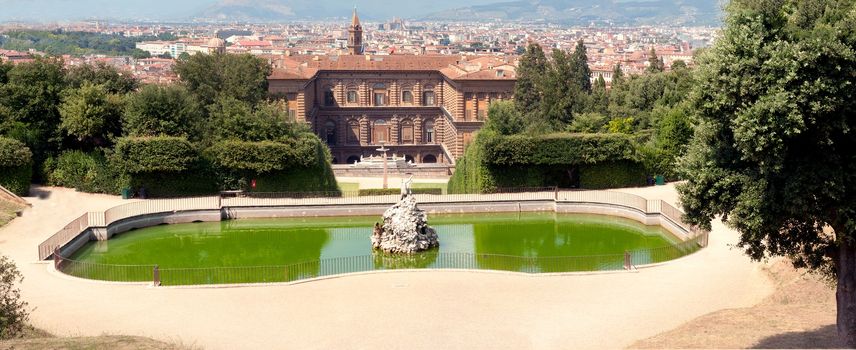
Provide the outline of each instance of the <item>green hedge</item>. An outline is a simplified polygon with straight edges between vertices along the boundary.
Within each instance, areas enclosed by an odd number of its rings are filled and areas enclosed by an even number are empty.
[[[119,194],[122,188],[128,186],[129,179],[110,165],[102,151],[98,150],[93,152],[71,151],[62,152],[56,159],[50,158],[45,161],[44,168],[48,185],[69,187],[84,192]]]
[[[303,134],[292,140],[251,142],[230,140],[217,143],[205,151],[205,157],[210,160],[220,175],[223,189],[242,189],[260,192],[338,192],[339,190],[330,162],[332,158],[327,147],[313,134]],[[253,179],[257,183],[255,188],[248,188]]]
[[[26,145],[14,139],[4,137],[0,137],[0,185],[17,195],[24,196],[28,194],[32,175],[33,160],[32,159],[32,153]]]
[[[114,158],[116,165],[126,173],[132,174],[139,173],[157,173],[161,172],[170,173],[183,172],[199,160],[199,152],[192,143],[183,137],[157,136],[159,137],[127,137],[119,139],[116,144]]]
[[[501,136],[489,136],[482,139],[483,153],[482,157],[487,164],[511,166],[518,165],[549,165],[590,164],[607,161],[637,159],[637,153],[631,136],[622,134],[553,134],[535,137],[523,135]]]
[[[199,162],[195,164],[189,165],[187,170],[180,172],[160,172],[138,173],[130,175],[130,187],[139,194],[140,189],[144,187],[147,197],[152,198],[213,195],[219,192],[220,186],[216,175],[208,164],[204,162]]]
[[[589,189],[612,188],[645,185],[645,167],[637,160],[638,154],[632,138],[627,135],[609,134],[554,134],[534,137],[524,135],[502,136],[482,131],[457,162],[455,173],[449,181],[449,193],[476,193],[493,192],[500,188],[539,187],[549,187],[556,186],[564,188],[577,187]]]
[[[361,196],[386,195],[396,195],[401,193],[401,188],[389,188],[387,189],[360,189],[358,195]],[[442,194],[442,189],[438,188],[412,188],[411,191],[414,194],[431,194],[438,195]]]

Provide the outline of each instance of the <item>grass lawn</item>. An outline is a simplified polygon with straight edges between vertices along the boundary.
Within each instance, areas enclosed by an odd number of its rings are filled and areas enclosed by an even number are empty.
[[[447,184],[443,183],[418,183],[414,182],[411,187],[415,189],[436,188],[441,189],[443,194],[447,194]]]
[[[341,182],[339,182],[338,185],[341,191],[344,192],[355,192],[359,190],[360,188],[359,183]]]
[[[10,202],[4,200],[0,200],[0,227],[6,224],[16,217],[18,211],[23,209],[23,206]]]

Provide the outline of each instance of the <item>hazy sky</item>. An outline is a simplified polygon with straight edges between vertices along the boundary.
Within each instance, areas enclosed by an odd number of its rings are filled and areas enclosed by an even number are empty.
[[[49,21],[75,20],[89,18],[132,19],[148,19],[163,20],[182,19],[190,17],[219,2],[253,2],[244,0],[82,0],[0,0],[0,21],[16,20]],[[395,15],[403,17],[417,17],[431,12],[453,8],[495,2],[499,0],[443,0],[421,1],[395,0],[316,0],[312,2],[322,8],[326,8],[329,16],[330,9],[341,6],[346,17],[353,5],[358,5],[362,18],[386,18]],[[268,0],[288,6],[298,2],[305,4],[306,0]]]

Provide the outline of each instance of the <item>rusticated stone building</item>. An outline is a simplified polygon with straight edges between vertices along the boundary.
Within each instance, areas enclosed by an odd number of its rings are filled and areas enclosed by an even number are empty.
[[[449,163],[462,154],[465,146],[484,122],[489,104],[494,101],[512,98],[516,78],[514,63],[503,57],[489,56],[407,55],[363,55],[362,28],[355,10],[349,34],[349,55],[333,56],[282,56],[271,59],[275,70],[269,78],[269,92],[287,97],[289,113],[297,120],[310,123],[313,129],[329,146],[337,164],[351,163],[363,156],[377,154],[376,150],[382,143],[399,155],[403,155],[417,163]]]

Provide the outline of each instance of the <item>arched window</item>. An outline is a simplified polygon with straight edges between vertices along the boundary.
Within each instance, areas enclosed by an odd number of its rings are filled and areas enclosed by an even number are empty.
[[[434,106],[435,104],[435,100],[434,87],[431,85],[426,85],[423,89],[422,97],[422,101],[423,105],[428,106]]]
[[[347,141],[350,144],[359,144],[360,127],[359,122],[355,120],[351,120],[348,124],[348,128]]]
[[[347,158],[347,164],[354,164],[359,162],[360,158],[361,157],[354,155],[352,155]]]
[[[414,130],[413,123],[409,120],[405,120],[400,123],[399,133],[400,139],[400,143],[405,144],[410,144],[414,143]]]
[[[324,131],[325,140],[327,144],[332,146],[336,144],[336,124],[333,120],[328,120],[325,124],[325,133]]]
[[[413,102],[413,95],[412,91],[406,90],[402,92],[402,103],[407,104],[412,104]]]
[[[431,154],[429,154],[424,156],[423,157],[422,163],[429,163],[429,164],[433,163],[437,163],[437,157]]]
[[[405,161],[409,163],[415,162],[414,157],[412,155],[406,154],[405,157]]]
[[[424,143],[429,144],[434,143],[434,124],[433,120],[429,120],[424,123],[423,134],[423,141]]]

